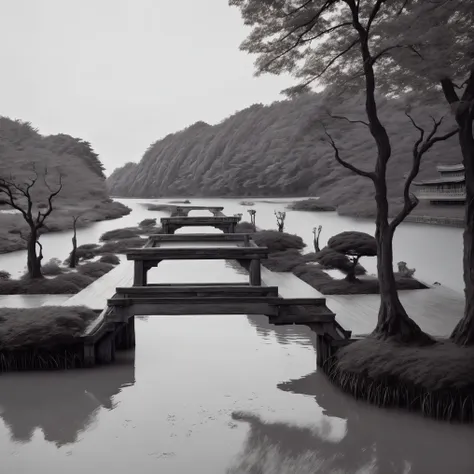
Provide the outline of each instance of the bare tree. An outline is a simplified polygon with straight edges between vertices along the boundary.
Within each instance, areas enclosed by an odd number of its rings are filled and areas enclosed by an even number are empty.
[[[375,238],[377,242],[377,268],[380,287],[381,301],[377,325],[374,332],[378,336],[398,337],[405,341],[416,339],[421,341],[430,339],[409,316],[401,303],[397,292],[393,264],[393,237],[396,229],[418,204],[418,199],[410,191],[411,184],[419,172],[422,158],[432,147],[435,143],[446,140],[458,133],[456,128],[442,135],[436,135],[445,117],[437,119],[431,117],[433,125],[427,136],[424,128],[417,123],[407,110],[405,113],[413,125],[419,131],[419,137],[414,144],[412,153],[413,157],[411,169],[407,176],[403,191],[404,205],[395,217],[389,222],[389,209],[387,197],[387,190],[386,169],[388,158],[382,159],[380,154],[374,171],[364,171],[349,163],[342,158],[339,149],[331,135],[323,125],[329,143],[333,149],[336,161],[346,168],[359,175],[371,179],[375,188],[375,198],[377,206],[376,229]],[[346,117],[331,117],[337,119]],[[356,123],[363,123],[360,121],[352,121]]]
[[[319,225],[318,228],[314,227],[313,230],[313,242],[314,250],[316,253],[321,251],[319,243],[319,240],[322,229],[322,225]]]
[[[72,250],[70,254],[69,261],[69,268],[75,268],[78,262],[77,253],[77,222],[80,216],[73,216],[73,229],[72,246]]]
[[[349,260],[350,264],[345,279],[350,282],[357,282],[356,271],[360,258],[367,256],[377,256],[377,244],[375,238],[367,233],[355,231],[345,231],[330,238],[327,245],[328,249],[332,250],[345,256]],[[338,260],[334,258],[335,262],[335,267],[337,267]]]
[[[0,203],[19,211],[29,228],[28,236],[23,237],[27,245],[27,264],[28,274],[30,278],[42,278],[41,261],[43,257],[42,246],[39,241],[39,237],[42,229],[46,227],[45,224],[46,219],[50,216],[53,210],[53,202],[55,198],[60,192],[62,188],[62,175],[59,174],[57,187],[53,190],[48,183],[47,178],[48,171],[46,167],[43,176],[43,182],[49,193],[47,200],[47,204],[44,211],[36,210],[33,197],[32,192],[40,177],[34,165],[32,166],[33,177],[21,184],[11,176],[7,178],[0,177]],[[39,246],[39,253],[36,251]]]
[[[284,228],[286,216],[286,212],[282,211],[274,211],[275,217],[276,215],[278,231],[280,232],[284,232]]]

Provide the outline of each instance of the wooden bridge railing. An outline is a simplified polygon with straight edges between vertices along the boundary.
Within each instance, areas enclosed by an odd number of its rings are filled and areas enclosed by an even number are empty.
[[[222,260],[236,260],[243,263],[244,266],[249,268],[249,280],[251,285],[257,286],[261,285],[261,271],[260,264],[262,258],[267,258],[269,252],[267,247],[240,246],[242,247],[177,247],[164,248],[160,247],[153,247],[134,249],[127,252],[127,260],[134,260],[134,286],[143,286],[147,285],[147,274],[148,270],[157,266],[162,260],[213,260],[217,259]]]
[[[191,226],[189,227],[214,227],[221,230],[225,233],[235,233],[236,224],[240,222],[241,218],[240,216],[198,216],[194,217],[178,216],[168,217],[161,218],[161,223],[164,234],[172,234],[181,227]]]

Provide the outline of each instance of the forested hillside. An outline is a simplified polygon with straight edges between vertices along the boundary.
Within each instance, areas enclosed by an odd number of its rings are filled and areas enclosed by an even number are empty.
[[[373,202],[373,189],[369,180],[354,175],[335,162],[333,151],[324,140],[321,118],[327,123],[327,114],[317,93],[291,100],[276,102],[268,106],[254,105],[233,115],[214,126],[199,122],[181,131],[167,136],[151,145],[138,164],[130,163],[114,171],[107,181],[111,195],[132,197],[207,196],[321,196],[326,202],[338,205],[350,212]],[[392,139],[393,152],[388,177],[392,202],[400,195],[403,176],[408,171],[412,157],[411,151],[418,133],[405,114],[406,102],[379,99],[381,117]],[[373,168],[376,154],[373,140],[365,126],[332,119],[329,128],[345,159],[366,169]],[[459,163],[461,159],[456,137],[446,142],[439,143],[427,154],[420,176],[434,176],[436,163]],[[446,128],[452,124],[448,111],[440,106],[413,106],[410,113],[428,129],[431,124],[430,114],[437,118],[446,114]],[[352,98],[341,103],[332,113],[348,116],[352,119],[364,119],[362,98]]]
[[[46,222],[48,231],[67,229],[72,226],[72,216],[81,216],[79,224],[83,225],[88,222],[117,217],[127,213],[128,209],[119,203],[115,203],[109,198],[106,188],[102,164],[89,143],[64,134],[48,136],[42,136],[28,123],[0,116],[0,177],[13,181],[20,186],[27,182],[37,174],[39,178],[31,190],[35,209],[47,207],[47,199],[51,192],[44,182],[54,191],[57,187],[61,176],[63,186],[61,191],[54,200],[54,210]],[[9,213],[9,206],[0,206],[0,252],[9,251],[24,248],[26,243],[19,237],[19,231],[27,228],[21,215]]]

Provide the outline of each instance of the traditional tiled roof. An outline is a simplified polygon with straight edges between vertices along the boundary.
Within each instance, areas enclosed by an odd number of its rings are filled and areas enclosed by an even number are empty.
[[[413,182],[413,185],[419,186],[424,185],[429,185],[450,184],[455,184],[464,183],[465,181],[465,177],[463,176],[456,176],[454,177],[445,177],[434,179],[416,182]]]
[[[462,164],[457,164],[455,165],[438,165],[437,167],[437,171],[440,172],[455,172],[464,171],[464,165]]]

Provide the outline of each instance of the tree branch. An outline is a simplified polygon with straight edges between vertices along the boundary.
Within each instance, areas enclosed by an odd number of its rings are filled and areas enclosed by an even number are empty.
[[[411,115],[407,111],[405,113],[415,128],[420,131],[420,136],[413,146],[413,158],[411,170],[406,179],[403,193],[404,205],[401,210],[390,223],[390,229],[392,234],[396,229],[418,204],[419,200],[414,194],[410,193],[410,188],[414,180],[419,173],[422,157],[435,143],[446,140],[453,136],[458,132],[457,128],[441,136],[435,136],[443,121],[444,116],[437,120],[432,117],[433,125],[432,129],[426,139],[424,139],[425,131],[421,126],[417,124]]]
[[[38,216],[36,221],[37,229],[41,228],[44,224],[45,219],[50,215],[53,209],[53,207],[52,203],[54,198],[59,194],[62,189],[63,186],[62,181],[62,174],[59,174],[59,181],[58,188],[54,191],[53,192],[49,186],[48,187],[49,191],[50,189],[50,194],[48,198],[48,208],[45,213],[38,212]]]
[[[344,116],[334,115],[328,113],[328,115],[332,118],[336,119],[345,120],[350,123],[354,124],[356,123],[361,124],[367,127],[370,127],[370,125],[366,122],[362,120],[355,120],[349,119],[349,118]]]
[[[373,22],[377,16],[383,3],[387,0],[377,0],[375,4],[369,17],[368,22],[366,27],[367,35],[369,34],[369,31]]]
[[[334,151],[335,158],[337,162],[347,169],[361,176],[372,179],[375,183],[376,178],[375,173],[362,170],[347,162],[341,158],[339,150],[332,137],[327,130],[323,125],[324,130],[327,137],[328,137],[328,141]]]

